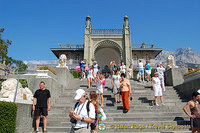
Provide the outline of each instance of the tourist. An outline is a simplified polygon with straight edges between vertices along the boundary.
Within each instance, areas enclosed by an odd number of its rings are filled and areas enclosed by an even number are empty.
[[[95,119],[93,124],[92,122],[90,126],[91,128],[91,133],[96,133],[97,131],[97,129],[99,121],[103,121],[106,120],[106,116],[102,108],[100,106],[99,108],[98,96],[96,92],[95,91],[91,91],[89,97],[88,97],[87,93],[86,96],[88,99],[93,104],[95,108]]]
[[[101,69],[99,65],[98,68],[98,70],[101,74]]]
[[[121,62],[120,71],[120,73],[126,73],[126,67],[124,63],[125,62]]]
[[[131,64],[128,69],[128,73],[129,79],[133,77],[132,74],[133,76],[133,70]]]
[[[81,75],[81,81],[83,79],[85,71],[85,64],[83,60],[81,60],[79,64],[80,65]]]
[[[95,110],[94,105],[89,102],[91,101],[86,100],[86,94],[84,90],[82,89],[78,89],[75,93],[74,99],[78,101],[77,102],[74,106],[70,111],[69,113],[70,121],[72,124],[71,130],[70,133],[88,133],[90,132],[89,125],[90,123],[94,123],[95,117]]]
[[[159,79],[160,79],[163,90],[164,91],[165,91],[165,87],[164,78],[164,74],[165,68],[163,68],[162,64],[159,64],[156,69],[157,69]]]
[[[109,78],[109,75],[107,71],[105,74],[105,79]]]
[[[94,75],[94,79],[96,77],[98,70],[98,66],[97,61],[94,61],[93,65]]]
[[[142,60],[139,60],[138,66],[139,72],[139,81],[142,81],[144,82],[144,66]],[[142,79],[143,80],[141,80],[141,79]]]
[[[111,76],[112,79],[112,75],[113,75],[115,70],[117,66],[115,63],[115,61],[112,61],[110,66]]]
[[[102,74],[101,75],[100,73],[99,78],[97,81],[97,89],[96,93],[97,93],[99,97],[100,94],[101,100],[101,107],[103,107],[103,101],[104,103],[103,94],[103,86],[104,78]]]
[[[92,88],[92,80],[94,79],[93,74],[94,72],[92,67],[90,67],[88,71],[87,79],[88,81],[88,88],[87,86],[88,90],[91,86]]]
[[[127,76],[123,73],[121,74],[120,89],[122,98],[123,108],[123,113],[127,113],[129,110],[129,94],[131,94],[131,86],[129,80],[125,78]]]
[[[199,93],[195,91],[195,92],[192,93],[192,100],[187,103],[183,108],[184,112],[189,116],[191,120],[192,132],[192,133],[196,133],[196,131],[199,133],[200,133],[200,106],[198,101],[200,101],[200,93]],[[187,112],[188,107],[190,108],[191,114]]]
[[[156,72],[154,73],[155,77],[152,78],[152,83],[155,99],[155,105],[158,106],[160,105],[157,103],[157,98],[159,95],[161,102],[162,103],[160,104],[165,105],[163,102],[162,89],[161,83],[159,77],[158,76],[158,72]]]
[[[149,81],[151,81],[151,67],[149,61],[147,59],[145,66],[145,70],[147,77],[146,81],[147,79],[147,83]]]
[[[40,116],[42,115],[43,122],[44,128],[44,133],[47,133],[47,119],[48,111],[50,111],[51,107],[51,97],[50,92],[49,90],[45,88],[45,84],[42,80],[39,85],[40,87],[40,89],[36,90],[36,93],[35,91],[33,102],[32,109],[34,112],[35,117],[36,115],[36,128],[35,133],[37,133],[39,130]]]
[[[5,75],[10,74],[10,63],[8,63],[4,69],[5,69]]]
[[[120,75],[119,75],[117,70],[115,70],[115,72],[113,76],[112,77],[112,87],[115,100],[114,104],[120,101],[120,97],[119,95],[119,100],[117,100],[117,94],[119,94],[120,89],[119,91],[120,87],[120,82],[121,78]]]

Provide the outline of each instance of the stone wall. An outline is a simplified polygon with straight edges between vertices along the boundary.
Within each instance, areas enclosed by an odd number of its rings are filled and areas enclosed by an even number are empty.
[[[191,96],[193,92],[199,90],[200,88],[200,78],[196,78],[198,79],[191,80],[187,82],[185,82],[182,84],[175,86],[176,90],[177,89],[184,94],[187,98],[191,99]]]

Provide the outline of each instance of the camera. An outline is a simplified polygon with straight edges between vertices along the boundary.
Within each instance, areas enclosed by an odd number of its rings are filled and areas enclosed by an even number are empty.
[[[77,120],[76,119],[72,117],[70,120],[71,123],[76,124],[77,122]]]

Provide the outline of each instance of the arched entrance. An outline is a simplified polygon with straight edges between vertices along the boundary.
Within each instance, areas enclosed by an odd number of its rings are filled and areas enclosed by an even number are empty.
[[[109,65],[107,66],[110,67],[110,62],[114,60],[118,66],[119,62],[120,64],[121,54],[122,54],[121,49],[119,46],[119,45],[112,41],[107,40],[107,41],[100,42],[96,47],[94,54],[94,57],[96,61],[97,61],[99,66],[103,69],[105,65]]]

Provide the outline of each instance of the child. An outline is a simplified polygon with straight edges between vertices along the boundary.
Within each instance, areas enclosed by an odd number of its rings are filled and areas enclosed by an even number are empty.
[[[128,71],[129,79],[132,78],[133,70],[130,64]]]
[[[99,97],[99,93],[100,94],[101,100],[101,107],[103,107],[103,100],[104,102],[103,95],[103,86],[104,78],[102,74],[100,74],[99,77],[99,79],[97,79],[97,91],[96,91]]]
[[[99,121],[103,121],[106,120],[106,116],[102,108],[100,106],[99,108],[99,103],[97,99],[98,99],[97,93],[95,91],[91,91],[90,93],[90,97],[88,97],[87,93],[86,96],[87,97],[89,101],[92,101],[90,102],[94,105],[95,109],[95,117],[96,115],[95,119],[95,122],[90,125],[91,129],[91,133],[96,133],[97,128]]]
[[[198,101],[200,100],[200,93],[196,92],[193,92],[192,95],[193,100],[190,101],[185,105],[183,109],[184,111],[191,119],[192,133],[196,133],[196,131],[199,133],[200,131],[200,106]],[[190,108],[191,114],[189,114],[187,110],[188,106]]]

